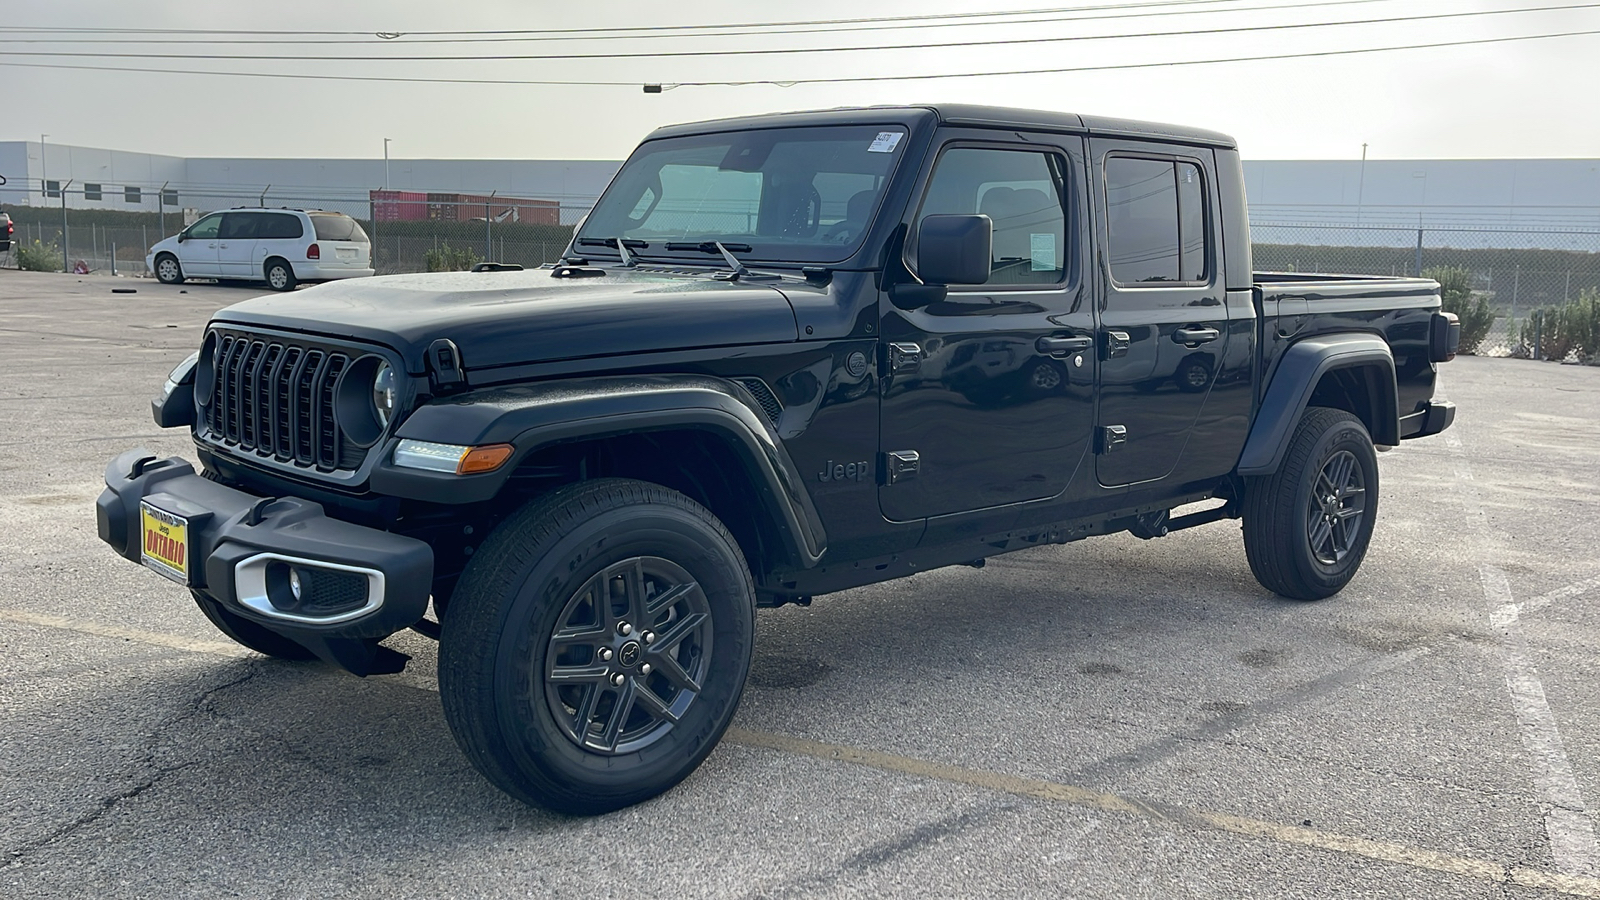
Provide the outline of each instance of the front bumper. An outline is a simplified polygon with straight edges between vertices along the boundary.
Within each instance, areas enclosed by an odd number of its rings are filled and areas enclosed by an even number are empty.
[[[1425,407],[1416,412],[1401,419],[1401,439],[1411,439],[1435,435],[1449,428],[1455,418],[1456,408],[1452,402],[1429,400]]]
[[[302,644],[326,660],[362,675],[373,671],[377,641],[421,620],[431,593],[434,553],[423,541],[327,517],[320,504],[294,497],[261,497],[205,479],[180,458],[157,460],[144,450],[131,450],[116,457],[105,470],[106,488],[95,503],[99,536],[122,556],[136,563],[143,562],[141,501],[188,520],[189,586],[221,603],[230,612]],[[292,567],[304,573],[304,593],[288,594],[284,574]]]

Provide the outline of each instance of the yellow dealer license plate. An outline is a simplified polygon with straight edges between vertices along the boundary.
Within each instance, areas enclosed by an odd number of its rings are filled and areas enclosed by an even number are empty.
[[[190,583],[190,546],[187,519],[156,508],[145,502],[141,502],[142,534],[142,559],[145,565],[173,580],[186,585]]]

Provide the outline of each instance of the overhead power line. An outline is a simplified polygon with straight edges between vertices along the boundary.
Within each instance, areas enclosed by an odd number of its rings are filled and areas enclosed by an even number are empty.
[[[945,22],[937,17],[920,17],[908,22],[899,17],[865,20],[834,20],[799,23],[663,26],[646,30],[622,29],[620,33],[606,33],[610,29],[582,29],[529,32],[488,33],[454,37],[417,37],[412,33],[362,33],[360,37],[305,39],[290,34],[325,34],[318,32],[293,33],[249,32],[253,34],[279,34],[270,38],[211,37],[181,40],[163,39],[155,35],[171,33],[192,34],[186,31],[138,33],[137,37],[5,37],[9,30],[0,26],[0,42],[14,44],[78,44],[247,45],[254,44],[308,46],[334,45],[459,44],[589,41],[743,37],[800,34],[839,34],[870,31],[989,27],[1180,16],[1223,15],[1251,12],[1273,12],[1378,3],[1394,3],[1400,0],[1314,0],[1310,2],[1186,9],[1163,9],[1084,16],[1086,11],[1101,12],[1110,9],[1172,6],[1167,2],[972,14],[960,19]],[[1248,0],[1193,0],[1197,4],[1237,4]],[[21,33],[71,33],[67,31],[25,31]]]
[[[1482,45],[1600,35],[1600,29],[1593,29],[1372,47],[1189,60],[1167,60],[1150,62],[928,74],[857,76],[813,78],[667,82],[654,83],[667,88],[690,87],[770,85],[785,87],[803,84],[827,84],[933,80],[937,79],[1055,74],[1213,65],[1343,56],[1376,53]],[[0,61],[0,66],[63,70],[359,82],[584,87],[640,87],[641,80],[502,79],[317,74],[296,72],[241,72],[212,70],[108,66]]]
[[[971,20],[1026,15],[1167,7],[1206,7],[1242,2],[1242,0],[1142,0],[1144,1],[1083,6],[896,16],[800,20],[765,23],[712,23],[644,26],[614,26],[606,27],[430,31],[400,32],[231,29],[169,29],[73,26],[61,28],[38,26],[0,26],[0,32],[37,33],[242,35],[331,36],[372,36],[376,34],[391,38],[420,36],[581,35],[672,32],[751,28],[772,29],[789,27],[921,22],[937,20]]]
[[[1302,23],[1238,26],[1178,31],[1063,36],[941,42],[795,48],[748,48],[734,49],[541,54],[333,56],[309,56],[302,54],[224,54],[19,50],[0,50],[0,57],[32,57],[240,61],[257,62],[347,62],[566,61],[595,59],[692,58],[942,49],[1176,37],[1194,37],[1402,23],[1600,8],[1600,1],[1494,10],[1478,10]]]

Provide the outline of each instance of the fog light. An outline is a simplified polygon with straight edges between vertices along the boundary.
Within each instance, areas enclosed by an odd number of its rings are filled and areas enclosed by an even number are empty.
[[[291,567],[289,571],[288,580],[289,591],[297,603],[303,599],[302,577],[299,569]]]

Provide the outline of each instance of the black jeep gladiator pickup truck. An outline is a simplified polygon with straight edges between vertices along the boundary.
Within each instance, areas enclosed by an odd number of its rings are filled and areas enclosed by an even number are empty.
[[[134,449],[111,461],[97,506],[99,535],[122,555],[182,583],[222,633],[270,657],[327,659],[359,675],[397,672],[407,659],[378,641],[407,627],[438,638],[443,711],[462,750],[490,781],[524,801],[574,813],[611,810],[666,791],[704,760],[733,717],[751,661],[754,610],[1021,549],[1127,530],[1142,538],[1240,517],[1250,568],[1269,590],[1306,601],[1337,593],[1354,575],[1370,543],[1379,493],[1374,449],[1448,428],[1455,408],[1432,399],[1437,364],[1453,357],[1459,329],[1430,280],[1253,273],[1240,157],[1230,137],[1196,129],[1048,112],[940,105],[802,112],[660,128],[630,156],[555,266],[359,279],[243,302],[215,314],[199,352],[176,368],[152,408],[160,426],[191,428],[201,468]]]

